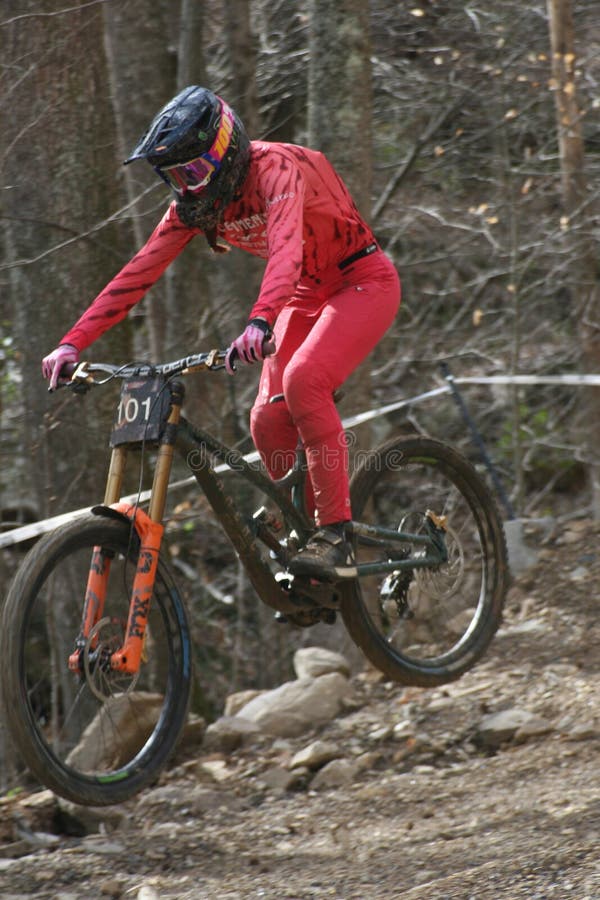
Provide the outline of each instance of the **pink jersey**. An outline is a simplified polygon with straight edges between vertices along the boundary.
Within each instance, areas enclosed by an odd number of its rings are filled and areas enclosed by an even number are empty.
[[[228,205],[217,233],[221,240],[268,260],[258,298],[250,313],[250,317],[263,317],[272,325],[283,306],[292,298],[300,279],[318,280],[318,275],[374,242],[373,234],[358,212],[346,187],[331,165],[321,153],[295,145],[252,141],[251,159],[241,198]],[[81,352],[108,329],[123,319],[189,242],[201,230],[184,226],[178,217],[174,201],[144,246],[107,285],[60,343],[72,344]]]

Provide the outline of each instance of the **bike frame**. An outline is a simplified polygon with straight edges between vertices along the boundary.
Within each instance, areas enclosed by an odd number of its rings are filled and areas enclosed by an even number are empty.
[[[133,505],[120,502],[122,484],[129,450],[128,445],[113,447],[103,504],[92,509],[96,515],[119,518],[130,522],[138,535],[140,546],[123,646],[110,656],[111,668],[133,674],[138,671],[143,656],[146,626],[163,534],[163,520],[174,449],[183,457],[237,553],[253,587],[262,601],[283,614],[322,607],[338,609],[344,590],[352,590],[353,580],[331,585],[303,578],[301,593],[291,593],[288,582],[278,580],[260,551],[265,544],[285,563],[290,554],[257,514],[251,525],[237,511],[220,475],[210,461],[212,456],[228,464],[231,471],[257,488],[281,510],[289,529],[294,529],[301,544],[314,529],[304,505],[305,453],[299,447],[295,467],[282,479],[274,482],[260,464],[250,463],[237,451],[227,446],[206,431],[188,422],[181,414],[184,391],[181,381],[173,381],[168,384],[172,402],[159,444],[148,513]],[[423,534],[398,531],[352,521],[348,529],[356,543],[371,547],[387,548],[388,561],[357,564],[357,577],[439,566],[447,560],[443,519],[428,511]],[[76,650],[69,658],[69,667],[74,671],[81,670],[81,655],[96,625],[102,617],[110,562],[95,548],[85,598],[81,629]],[[406,550],[398,552],[398,558],[388,559],[392,546],[418,545],[424,549],[417,555],[406,556]]]

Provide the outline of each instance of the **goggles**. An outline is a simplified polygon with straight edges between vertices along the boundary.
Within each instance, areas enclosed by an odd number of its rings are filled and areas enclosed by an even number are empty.
[[[187,193],[197,193],[207,186],[220,169],[223,160],[229,148],[234,125],[233,112],[227,104],[223,103],[222,108],[221,122],[216,136],[210,150],[184,163],[168,166],[155,168],[160,176],[180,197]]]

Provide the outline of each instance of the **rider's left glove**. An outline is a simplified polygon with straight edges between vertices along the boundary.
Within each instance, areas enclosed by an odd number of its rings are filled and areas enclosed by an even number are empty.
[[[49,379],[49,391],[54,391],[57,387],[62,367],[68,363],[77,363],[79,360],[79,351],[73,346],[69,344],[61,344],[42,360],[42,373],[44,378]]]
[[[228,350],[225,360],[225,366],[228,374],[234,374],[235,364],[238,360],[245,365],[264,359],[272,347],[269,343],[272,333],[270,326],[266,320],[258,317],[249,320],[245,329],[239,337],[233,341]]]

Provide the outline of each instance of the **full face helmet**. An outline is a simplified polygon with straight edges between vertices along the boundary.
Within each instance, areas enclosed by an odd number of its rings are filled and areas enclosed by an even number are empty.
[[[185,224],[209,230],[216,227],[224,210],[241,187],[247,173],[250,156],[250,141],[242,123],[234,111],[219,97],[209,90],[198,86],[190,86],[183,90],[161,109],[125,163],[145,158],[174,192],[178,201],[177,210]]]

